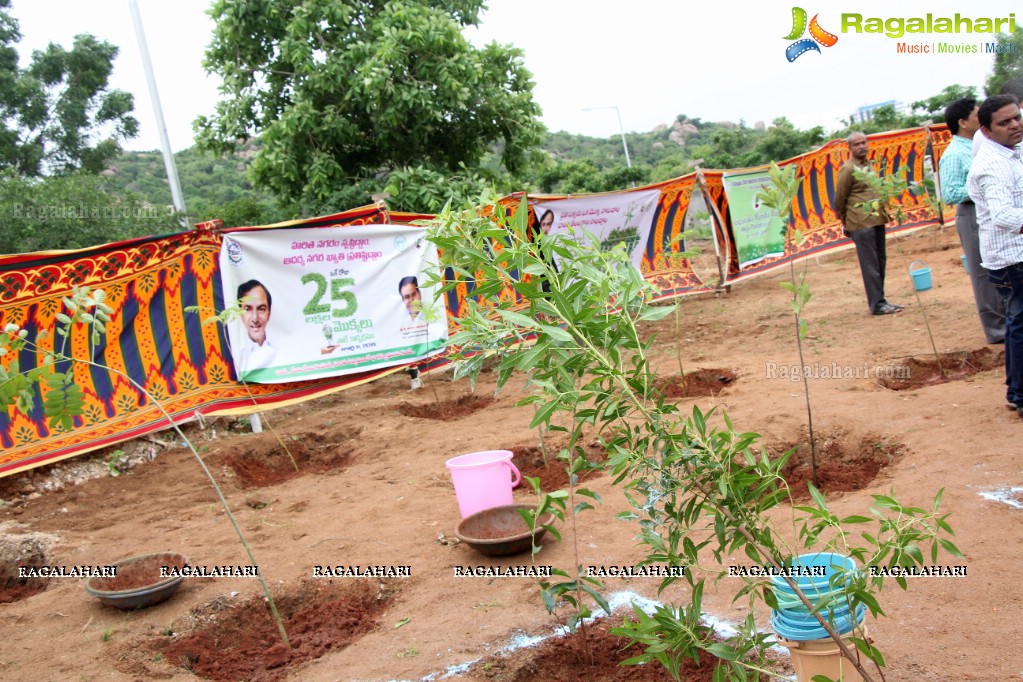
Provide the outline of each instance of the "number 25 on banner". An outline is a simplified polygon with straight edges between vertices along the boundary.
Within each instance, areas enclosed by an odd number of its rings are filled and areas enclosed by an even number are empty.
[[[355,278],[338,278],[330,280],[330,301],[340,303],[332,309],[331,304],[323,302],[328,286],[328,279],[319,273],[307,273],[302,276],[301,281],[304,285],[313,282],[316,286],[316,292],[303,309],[304,315],[316,315],[330,311],[335,318],[345,318],[354,315],[358,307],[358,303],[354,291],[347,290],[355,286]]]

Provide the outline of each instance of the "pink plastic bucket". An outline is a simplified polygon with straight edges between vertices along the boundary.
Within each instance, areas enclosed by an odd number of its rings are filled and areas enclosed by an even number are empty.
[[[521,482],[521,474],[511,461],[514,453],[504,450],[471,453],[448,459],[446,465],[451,474],[461,515],[463,519],[477,512],[494,507],[512,504],[512,489]]]

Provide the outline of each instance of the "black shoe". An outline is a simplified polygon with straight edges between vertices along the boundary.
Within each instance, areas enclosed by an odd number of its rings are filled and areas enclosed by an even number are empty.
[[[904,310],[904,306],[897,304],[888,303],[888,305],[895,309],[897,311],[896,312]]]

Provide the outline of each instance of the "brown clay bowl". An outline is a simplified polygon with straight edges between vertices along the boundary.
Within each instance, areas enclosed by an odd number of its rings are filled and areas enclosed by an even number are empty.
[[[157,604],[169,598],[181,586],[184,576],[160,577],[161,567],[180,568],[189,565],[189,560],[182,554],[166,552],[150,554],[129,558],[116,563],[117,577],[93,577],[86,582],[85,589],[89,594],[98,598],[103,603],[125,611]]]
[[[535,509],[535,504],[513,504],[483,510],[463,519],[456,528],[456,536],[463,542],[482,554],[493,556],[511,555],[531,551],[531,535],[527,524],[517,510],[522,509]],[[539,519],[537,525],[552,523],[555,515],[548,513]],[[546,528],[537,528],[536,535],[537,544],[545,536]]]

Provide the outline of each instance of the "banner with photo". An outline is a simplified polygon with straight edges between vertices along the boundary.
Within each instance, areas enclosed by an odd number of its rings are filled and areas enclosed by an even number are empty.
[[[534,203],[534,210],[542,230],[546,233],[567,233],[569,227],[579,231],[584,229],[594,234],[600,241],[602,250],[609,250],[623,242],[634,266],[640,271],[643,258],[643,253],[650,234],[652,220],[660,198],[660,191],[655,189],[550,201],[538,201]]]
[[[240,301],[241,317],[227,325],[237,375],[245,381],[259,383],[282,383],[354,373],[406,363],[426,356],[445,344],[448,327],[443,301],[424,285],[422,274],[437,258],[436,247],[425,240],[425,230],[405,226],[377,225],[367,226],[315,228],[233,233],[224,236],[220,257],[220,271],[226,305]]]
[[[785,231],[782,222],[773,210],[761,205],[757,195],[765,185],[770,185],[769,171],[765,170],[738,173],[723,173],[722,180],[728,204],[739,269],[758,263],[768,258],[779,257],[785,255]]]

